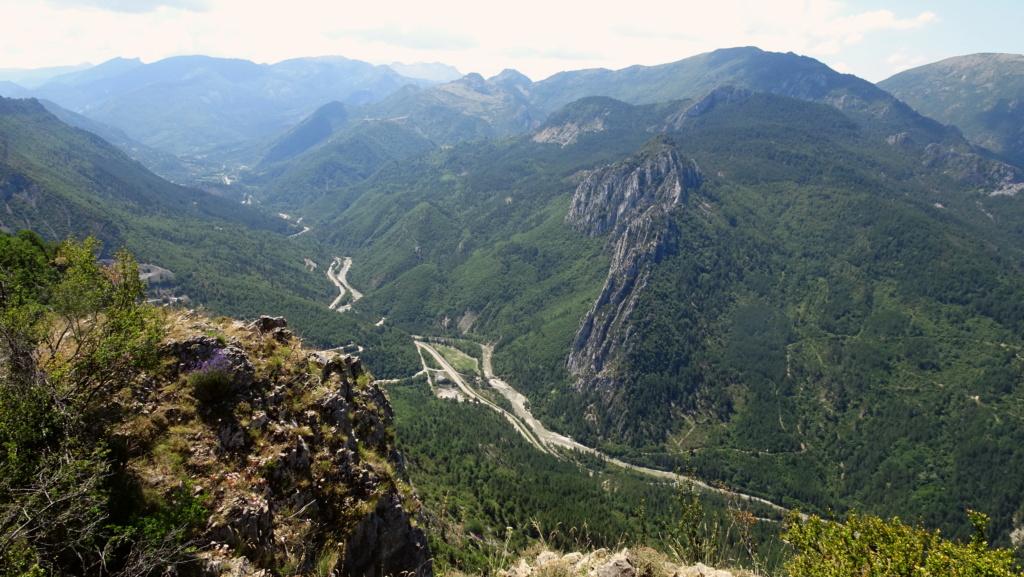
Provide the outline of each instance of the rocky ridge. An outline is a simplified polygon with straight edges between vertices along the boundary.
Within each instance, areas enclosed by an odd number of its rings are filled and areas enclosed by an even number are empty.
[[[324,351],[307,351],[290,332],[284,319],[264,317],[251,324],[228,320],[210,321],[190,310],[171,316],[162,352],[166,360],[166,378],[149,384],[134,401],[137,417],[119,431],[130,451],[130,466],[139,492],[170,503],[190,501],[207,513],[205,522],[191,541],[196,550],[189,570],[204,576],[308,573],[315,568],[343,575],[374,577],[403,573],[424,577],[432,575],[425,533],[413,525],[419,502],[403,475],[402,457],[394,450],[392,410],[385,393],[355,357]]]
[[[670,115],[666,120],[666,129],[680,130],[688,119],[700,116],[712,110],[719,105],[743,101],[750,97],[754,93],[750,90],[731,86],[721,86],[713,89],[696,102],[686,106],[677,112]]]
[[[676,233],[671,214],[702,182],[700,170],[692,160],[684,159],[670,139],[658,136],[631,158],[592,173],[577,188],[565,219],[576,232],[592,237],[607,236],[612,258],[606,282],[595,304],[584,317],[567,360],[567,368],[577,379],[573,388],[599,390],[608,402],[614,393],[615,365],[631,337],[630,322],[637,299],[646,286],[653,267],[674,250]]]

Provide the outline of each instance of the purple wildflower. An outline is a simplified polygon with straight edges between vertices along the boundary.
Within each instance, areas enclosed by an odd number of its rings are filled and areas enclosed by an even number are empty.
[[[230,359],[224,354],[222,349],[215,349],[211,355],[204,361],[198,361],[191,366],[190,374],[200,377],[227,375],[231,372],[232,365]]]
[[[211,355],[204,361],[199,361],[192,365],[188,378],[193,390],[193,394],[198,400],[213,402],[219,402],[231,388],[233,373],[231,360],[225,355],[222,349],[215,349]]]

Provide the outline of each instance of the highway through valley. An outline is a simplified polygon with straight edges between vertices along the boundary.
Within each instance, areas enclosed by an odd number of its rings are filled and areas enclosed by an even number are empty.
[[[509,412],[481,394],[452,366],[439,351],[422,337],[413,335],[424,371],[428,376],[435,375],[430,384],[436,388],[438,372],[445,374],[466,400],[484,405],[505,417],[518,434],[538,450],[562,458],[568,458],[563,451],[578,451],[596,456],[619,467],[676,483],[687,482],[706,491],[714,492],[744,501],[766,505],[786,514],[788,509],[759,497],[710,485],[695,478],[632,464],[613,457],[593,448],[579,443],[569,437],[550,430],[530,413],[527,398],[494,374],[491,361],[494,346],[482,345],[481,364],[484,378],[490,387],[509,401],[514,411]],[[339,290],[339,295],[328,308],[342,313],[364,296],[347,282],[347,274],[353,264],[350,257],[336,257],[327,270],[327,276]],[[339,304],[348,292],[352,297],[344,306]],[[432,359],[434,363],[428,363],[427,357]],[[437,369],[430,364],[442,367]]]
[[[549,430],[529,412],[526,397],[495,375],[491,366],[492,346],[482,345],[482,369],[489,386],[507,399],[512,404],[514,415],[510,413],[477,393],[432,345],[417,336],[414,341],[421,354],[430,354],[466,398],[479,402],[504,415],[519,433],[538,449],[556,456],[563,456],[556,448],[591,454],[617,466],[676,483],[688,482],[703,490],[717,493],[744,501],[766,505],[782,513],[789,513],[788,509],[759,497],[714,486],[695,478],[632,464],[610,456],[593,448],[581,444],[566,436]],[[424,360],[424,370],[430,371]]]

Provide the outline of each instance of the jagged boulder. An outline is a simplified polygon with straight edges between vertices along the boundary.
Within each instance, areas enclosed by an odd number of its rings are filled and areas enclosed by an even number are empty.
[[[281,342],[287,342],[293,337],[293,333],[287,329],[287,320],[283,317],[271,317],[263,315],[247,327],[251,330],[255,331],[261,335],[269,335],[273,338]]]
[[[574,552],[563,555],[549,551],[540,552],[534,559],[532,565],[524,558],[520,559],[509,568],[501,573],[501,577],[530,577],[536,574],[558,575],[562,574],[593,577],[733,577],[733,572],[709,567],[701,563],[691,566],[678,566],[668,561],[666,556],[650,548],[624,549],[617,553],[612,553],[605,549],[600,549],[587,553]],[[739,575],[752,575],[751,573],[741,570]]]
[[[637,571],[636,567],[625,552],[621,552],[612,556],[607,562],[593,571],[592,577],[636,577]]]
[[[561,556],[559,554],[549,551],[545,551],[538,555],[535,561],[535,565],[539,568],[558,561],[561,560]]]
[[[702,563],[698,563],[694,566],[681,568],[676,575],[679,577],[733,577],[732,573],[728,571],[708,567]]]
[[[504,577],[529,577],[534,573],[534,568],[527,563],[525,559],[520,559],[519,563],[500,574]]]
[[[210,526],[207,533],[211,541],[226,543],[233,547],[240,547],[244,546],[256,548],[265,547],[272,535],[272,514],[267,501],[259,497],[253,496],[246,497],[240,496],[228,503],[224,503],[211,519]]]
[[[246,351],[219,338],[205,334],[189,335],[181,341],[170,339],[161,346],[162,352],[176,360],[175,368],[177,372],[187,374],[208,369],[212,363],[218,363],[225,372],[231,376],[231,385],[235,387],[246,388],[253,384],[255,368]]]

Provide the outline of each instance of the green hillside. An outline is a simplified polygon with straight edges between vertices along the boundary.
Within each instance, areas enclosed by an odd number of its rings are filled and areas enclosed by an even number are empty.
[[[33,100],[0,99],[0,192],[7,212],[0,221],[8,230],[33,229],[50,242],[90,234],[104,242],[105,258],[125,246],[142,262],[170,269],[176,278],[157,287],[161,293],[187,297],[221,314],[251,319],[262,314],[286,316],[299,333],[321,346],[334,347],[358,340],[367,347],[367,359],[390,358],[378,371],[381,375],[403,374],[417,366],[409,339],[389,327],[376,328],[328,310],[326,306],[338,293],[323,273],[333,256],[302,237],[288,238],[299,230],[294,224],[256,208],[164,181],[95,135],[63,124]],[[323,267],[312,271],[306,264],[307,257]]]
[[[834,107],[766,94],[736,92],[733,97],[637,107],[605,99],[586,99],[554,115],[538,132],[505,140],[461,144],[391,165],[359,185],[324,196],[307,211],[323,241],[356,258],[349,278],[367,294],[359,309],[415,334],[462,334],[496,344],[495,369],[529,398],[534,414],[577,439],[633,460],[671,469],[688,456],[702,474],[794,507],[850,509],[913,517],[954,532],[963,530],[962,511],[968,507],[993,513],[997,538],[1004,543],[1022,500],[1021,472],[1024,455],[1014,442],[1021,430],[1021,301],[1024,277],[1014,256],[1023,246],[1016,225],[1022,215],[1016,198],[990,195],[999,183],[976,183],[957,170],[928,162],[933,123],[905,121],[917,138],[894,142],[869,116],[849,116]],[[598,381],[569,370],[567,360],[589,309],[599,310],[622,243],[615,237],[577,233],[565,218],[578,188],[596,170],[631,156],[613,167],[625,184],[653,153],[636,151],[659,131],[671,134],[677,153],[697,162],[704,184],[679,200],[656,230],[663,240],[640,288],[631,293],[632,312],[607,338],[623,342],[621,354],[606,356]],[[986,491],[975,490],[978,474],[986,474]]]
[[[322,118],[332,113],[323,110],[308,119],[294,131],[276,142],[257,168],[244,174],[243,183],[258,190],[254,195],[262,203],[289,211],[307,206],[330,191],[350,186],[363,181],[389,162],[401,160],[414,154],[435,147],[427,138],[392,121],[363,120],[354,122],[336,132],[331,131],[329,120]],[[312,143],[315,133],[318,141]]]
[[[1013,54],[975,54],[951,58],[902,72],[880,82],[879,86],[909,104],[923,114],[947,124],[955,125],[974,143],[1001,154],[1019,166],[1024,164],[1024,114],[1020,105],[1024,97],[1024,56]]]

